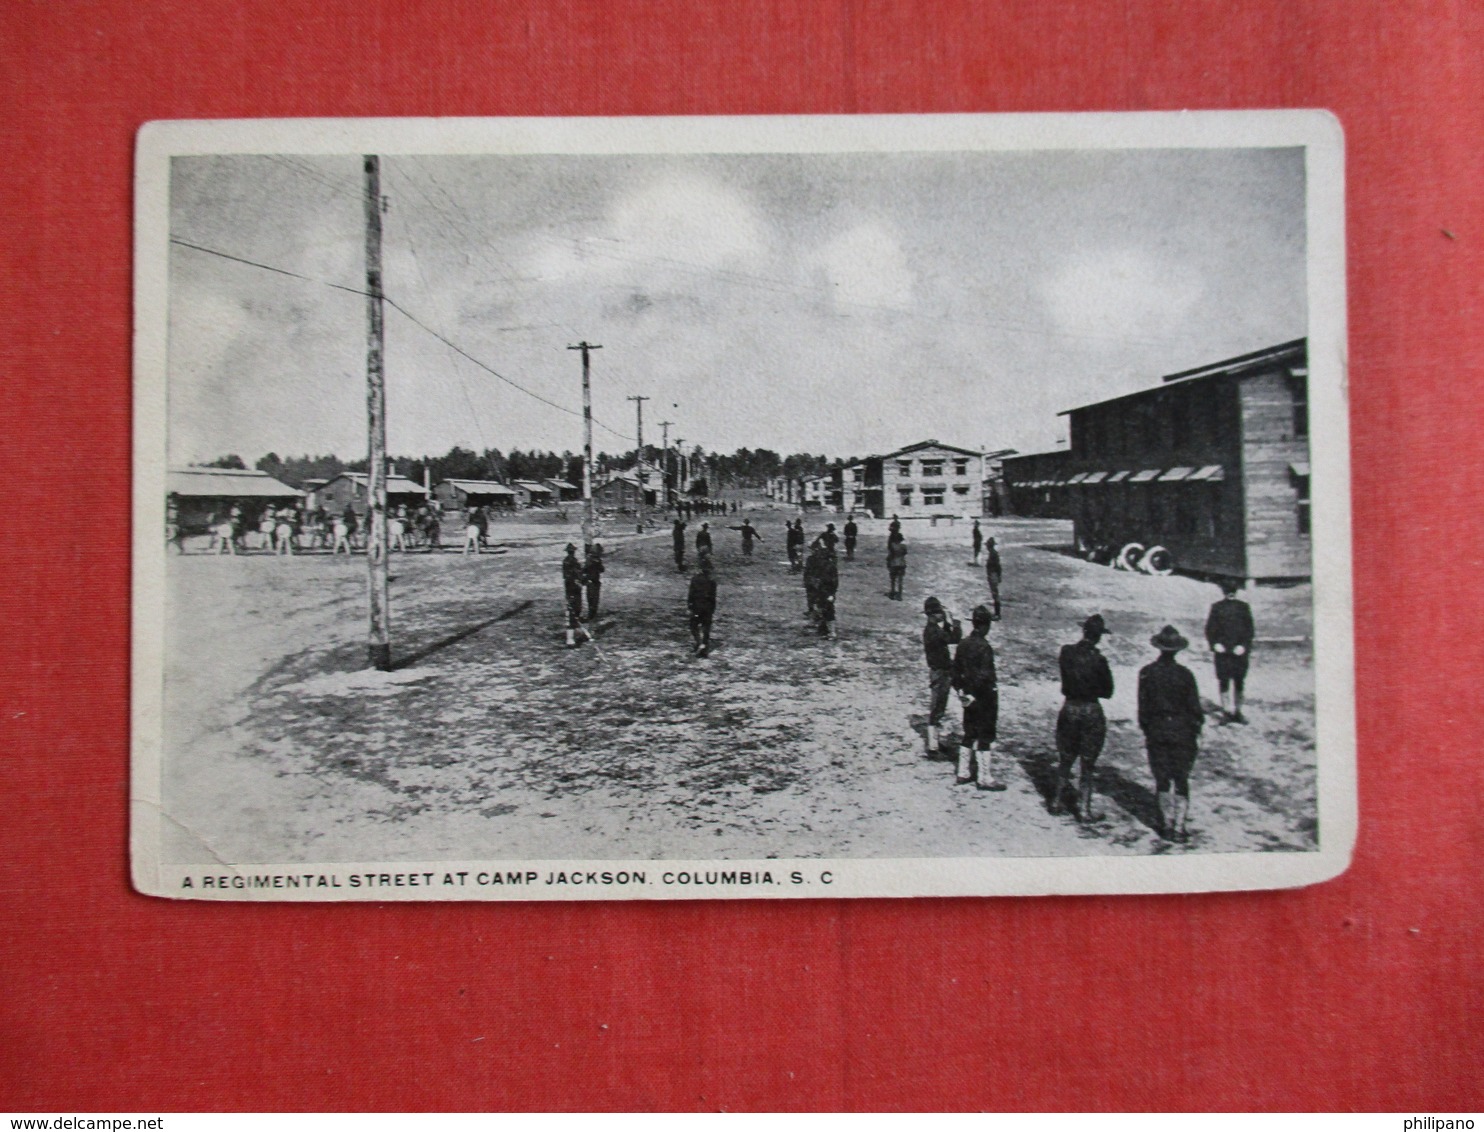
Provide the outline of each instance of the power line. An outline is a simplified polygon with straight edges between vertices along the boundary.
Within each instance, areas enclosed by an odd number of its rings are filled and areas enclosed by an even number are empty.
[[[526,395],[566,414],[581,417],[581,412],[550,400],[497,371],[424,322],[397,301],[383,293],[383,301],[421,329],[481,369]],[[170,237],[171,243],[207,254],[274,273],[366,297],[370,292],[319,279],[176,238]],[[634,441],[636,438],[611,427],[594,416],[594,423],[619,439]]]

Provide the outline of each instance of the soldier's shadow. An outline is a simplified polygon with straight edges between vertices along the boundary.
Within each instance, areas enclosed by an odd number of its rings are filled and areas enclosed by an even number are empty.
[[[1143,783],[1130,779],[1115,767],[1098,765],[1094,776],[1095,790],[1109,798],[1129,814],[1156,833],[1160,824],[1157,798],[1155,792]]]

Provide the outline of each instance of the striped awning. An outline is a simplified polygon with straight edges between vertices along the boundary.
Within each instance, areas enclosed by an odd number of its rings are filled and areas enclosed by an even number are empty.
[[[1161,473],[1160,469],[1146,469],[1133,474],[1130,479],[1130,482],[1148,482],[1157,479]]]
[[[1199,468],[1188,477],[1188,482],[1202,481],[1207,482],[1219,482],[1224,480],[1224,468],[1220,465],[1207,465]]]
[[[1085,484],[1093,484],[1100,483],[1108,477],[1109,473],[1105,471],[1088,472],[1083,482]]]
[[[1131,473],[1126,470],[1112,472],[1107,481],[1110,484],[1120,482],[1127,479]]]
[[[1166,471],[1159,477],[1162,482],[1175,482],[1184,480],[1191,476],[1196,469],[1191,467],[1175,467]]]
[[[1310,474],[1310,464],[1306,461],[1298,461],[1289,464],[1290,470],[1294,475],[1307,478]]]

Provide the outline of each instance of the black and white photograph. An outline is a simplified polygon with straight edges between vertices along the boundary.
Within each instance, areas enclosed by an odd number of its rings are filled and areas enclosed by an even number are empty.
[[[137,162],[133,859],[136,888],[159,897],[242,900],[520,900],[992,895],[1252,889],[1314,883],[1344,871],[1356,835],[1341,135],[1326,113],[1278,111],[1169,114],[796,118],[165,122],[141,132]]]

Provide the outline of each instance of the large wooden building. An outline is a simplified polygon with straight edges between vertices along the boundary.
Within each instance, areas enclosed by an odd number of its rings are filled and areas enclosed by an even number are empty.
[[[359,516],[365,515],[368,509],[369,490],[367,473],[344,472],[328,481],[315,491],[320,505],[333,515],[341,515],[348,505]],[[426,502],[429,494],[425,487],[403,476],[392,474],[387,477],[387,503],[389,510],[398,507],[415,508]]]
[[[1039,490],[1064,491],[1080,549],[1164,546],[1176,568],[1206,575],[1258,580],[1300,579],[1311,575],[1306,339],[1298,340],[1169,376],[1157,387],[1069,410],[1070,442],[1063,482]]]
[[[1009,513],[1021,517],[1052,518],[1065,519],[1071,517],[1069,496],[1066,487],[1070,454],[1066,449],[1005,457],[1002,461],[1002,472]]]
[[[871,456],[864,461],[863,478],[859,495],[864,510],[877,517],[896,514],[904,518],[921,517],[976,516],[983,513],[983,454],[978,451],[926,440],[881,456]]]
[[[234,506],[238,509],[244,524],[254,524],[265,509],[300,505],[304,493],[262,471],[188,466],[167,469],[167,509],[182,533],[187,535],[204,533],[212,522],[226,519]]]
[[[433,489],[433,495],[446,510],[465,510],[482,507],[514,511],[517,497],[515,490],[497,481],[460,479],[441,480]]]

